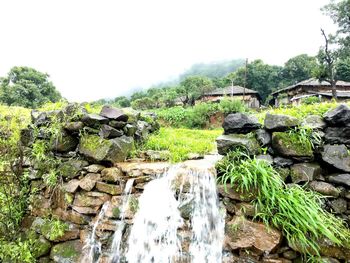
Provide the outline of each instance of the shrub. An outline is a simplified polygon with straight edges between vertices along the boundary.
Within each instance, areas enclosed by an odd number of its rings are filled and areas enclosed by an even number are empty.
[[[312,96],[304,98],[301,100],[302,104],[311,105],[316,103],[320,103],[321,101],[319,97],[315,96]]]
[[[248,108],[242,101],[235,99],[224,98],[226,99],[221,100],[219,104],[219,111],[225,114],[226,115],[231,113],[235,113],[242,112],[240,113],[247,112],[248,112]]]
[[[218,182],[226,185],[227,183],[241,191],[250,192],[256,192],[255,204],[259,212],[255,218],[262,220],[266,225],[275,227],[281,230],[286,237],[290,245],[297,247],[306,255],[319,255],[319,246],[317,242],[320,238],[327,238],[337,245],[342,246],[349,247],[350,245],[348,238],[350,234],[348,229],[344,226],[343,221],[337,218],[333,215],[323,210],[322,205],[322,198],[318,193],[307,190],[297,185],[286,187],[280,176],[272,166],[263,160],[252,159],[248,156],[236,151],[231,153],[220,162],[217,167],[219,173]]]

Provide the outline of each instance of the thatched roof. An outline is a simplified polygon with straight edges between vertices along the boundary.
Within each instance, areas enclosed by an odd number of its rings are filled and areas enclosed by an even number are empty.
[[[327,86],[331,86],[329,82],[323,81],[320,82],[320,81],[314,78],[309,78],[311,79],[305,80],[300,82],[282,89],[272,92],[272,96],[273,95],[286,91],[299,87],[314,87]],[[336,86],[337,87],[349,87],[350,89],[350,82],[341,81],[337,81]]]
[[[244,89],[243,87],[239,86],[230,86],[223,88],[219,88],[212,91],[204,94],[204,96],[228,96],[232,95],[255,94],[259,95],[258,92],[247,88]]]

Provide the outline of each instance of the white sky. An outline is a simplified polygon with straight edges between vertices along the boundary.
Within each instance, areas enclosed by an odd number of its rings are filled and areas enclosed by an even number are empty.
[[[316,54],[322,42],[320,27],[325,28],[329,32],[335,29],[331,22],[319,9],[330,1],[327,0],[123,0],[0,0],[0,76],[4,76],[13,66],[30,66],[40,71],[49,73],[53,82],[64,97],[73,101],[86,101],[122,95],[134,87],[147,87],[152,84],[176,76],[194,63],[233,59],[237,58],[262,59],[267,63],[282,65],[286,60],[301,53]]]

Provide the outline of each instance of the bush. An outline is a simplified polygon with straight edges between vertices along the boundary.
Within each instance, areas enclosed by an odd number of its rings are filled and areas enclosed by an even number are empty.
[[[262,220],[266,225],[278,228],[282,231],[290,244],[301,249],[305,255],[315,255],[319,256],[319,246],[317,242],[320,238],[327,238],[337,245],[345,247],[350,247],[348,238],[350,234],[348,229],[344,225],[342,220],[323,210],[322,205],[322,198],[318,193],[307,190],[297,185],[290,186],[286,187],[282,179],[273,167],[265,161],[261,160],[253,159],[239,151],[232,152],[220,162],[217,167],[219,173],[218,182],[226,185],[227,183],[238,190],[251,193],[254,192],[256,197],[255,204],[259,212],[255,218]]]
[[[302,104],[311,105],[316,103],[320,103],[321,101],[319,97],[315,96],[309,96],[311,97],[304,98],[301,100]]]
[[[226,98],[222,100],[221,100],[219,104],[219,111],[225,114],[226,115],[231,113],[235,113],[242,112],[240,113],[247,112],[248,112],[248,107],[241,101],[236,99],[232,99]]]

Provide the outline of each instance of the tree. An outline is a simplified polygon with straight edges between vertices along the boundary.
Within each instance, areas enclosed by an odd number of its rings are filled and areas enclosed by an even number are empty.
[[[130,107],[131,103],[130,105],[130,101],[127,97],[123,96],[118,96],[120,97],[116,97],[114,100],[114,103],[118,104],[121,107]]]
[[[54,102],[59,101],[62,97],[53,84],[49,79],[49,75],[45,73],[42,73],[32,68],[28,67],[13,67],[7,75],[7,77],[2,78],[0,82],[0,102],[8,105],[25,106],[23,107],[34,108],[39,107],[47,102]]]
[[[317,61],[316,57],[310,56],[306,54],[302,54],[289,59],[284,65],[284,67],[282,71],[283,81],[283,86],[287,86],[310,78],[313,76],[313,73],[317,67]]]
[[[339,78],[339,80],[347,81],[350,82],[350,58],[343,58],[345,59],[340,59],[338,63],[337,64],[337,74]]]
[[[247,65],[247,73],[245,67],[241,67],[235,72],[229,74],[225,79],[227,85],[239,85],[244,87],[245,83],[247,88],[252,89],[258,91],[263,100],[270,94],[272,90],[280,85],[282,78],[282,67],[265,64],[263,61],[258,59],[253,61]],[[245,73],[246,75],[246,81],[245,78]]]
[[[152,98],[146,97],[138,99],[137,99],[131,102],[131,105],[133,109],[140,110],[145,110],[155,108],[156,103],[155,102]]]
[[[333,99],[337,99],[336,83],[339,79],[337,72],[337,64],[339,56],[339,53],[337,49],[332,49],[330,45],[334,44],[334,39],[331,35],[327,37],[327,36],[322,28],[321,31],[325,41],[325,45],[320,48],[318,55],[319,67],[315,72],[315,76],[321,81],[326,81],[331,84],[332,94]]]
[[[344,0],[337,2],[333,0],[327,5],[322,9],[326,15],[330,16],[334,23],[338,25],[338,28],[336,36],[336,40],[340,47],[340,56],[343,58],[350,55],[350,0]]]
[[[212,81],[209,78],[200,76],[189,76],[183,80],[177,90],[177,92],[181,98],[182,101],[184,105],[194,105],[195,101],[196,100],[200,98],[203,94],[210,91],[214,89]]]

